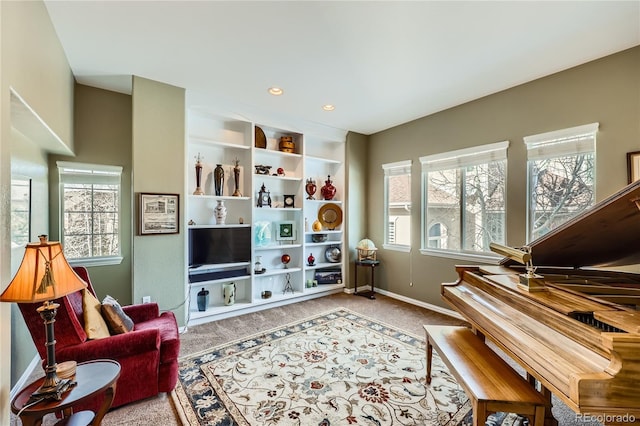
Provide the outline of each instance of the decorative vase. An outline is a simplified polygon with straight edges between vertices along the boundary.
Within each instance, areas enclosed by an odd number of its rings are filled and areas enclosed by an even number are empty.
[[[193,194],[194,195],[204,195],[204,192],[201,186],[202,166],[200,153],[197,154],[195,167],[196,175],[196,188]]]
[[[224,303],[225,306],[233,305],[235,302],[235,296],[236,286],[234,282],[229,282],[231,283],[226,283],[222,284]]]
[[[315,258],[311,252],[307,259],[307,260],[309,266],[313,266],[315,263]]]
[[[232,195],[232,196],[237,197],[243,196],[242,195],[242,194],[239,190],[239,183],[240,175],[239,160],[236,158],[234,161],[235,165],[233,171],[234,175],[234,179],[235,189]]]
[[[215,218],[216,220],[216,224],[225,224],[225,220],[227,215],[227,209],[225,205],[224,204],[223,200],[217,200],[217,205],[214,209]]]
[[[326,181],[325,180],[325,184],[321,189],[321,194],[325,201],[326,200],[332,200],[335,195],[336,191],[336,189],[333,185],[329,175]]]
[[[203,311],[205,311],[209,303],[209,291],[204,289],[203,287],[201,291],[197,293],[197,302],[198,310],[202,312]]]
[[[215,193],[214,195],[218,196],[222,196],[223,194],[224,176],[224,170],[221,164],[217,164],[215,169],[214,170],[214,185]]]
[[[316,192],[317,188],[316,184],[314,180],[310,178],[308,178],[306,182],[305,189],[305,190],[308,195],[307,199],[310,200],[315,200],[314,195]]]

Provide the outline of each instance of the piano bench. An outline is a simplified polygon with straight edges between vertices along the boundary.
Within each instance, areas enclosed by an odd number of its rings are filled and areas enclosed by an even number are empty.
[[[453,326],[423,325],[426,335],[427,374],[426,379],[427,384],[431,383],[432,353],[434,348],[446,366],[464,390],[471,401],[473,412],[473,426],[484,425],[488,414],[498,412],[506,412],[515,413],[528,417],[531,426],[543,426],[545,417],[545,398],[524,378],[468,328]]]

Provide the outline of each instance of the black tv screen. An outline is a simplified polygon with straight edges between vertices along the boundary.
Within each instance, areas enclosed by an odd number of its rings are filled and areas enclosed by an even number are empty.
[[[251,251],[251,227],[232,227],[230,228],[193,228],[189,229],[189,267],[194,268],[199,266],[213,264],[245,262],[250,261]]]

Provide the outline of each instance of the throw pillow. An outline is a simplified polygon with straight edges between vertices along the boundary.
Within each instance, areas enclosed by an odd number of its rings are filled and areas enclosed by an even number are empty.
[[[83,291],[83,301],[82,299],[83,306],[84,328],[88,339],[98,339],[108,337],[110,336],[108,327],[101,313],[101,303],[89,290],[85,289]]]
[[[103,300],[102,305],[102,313],[110,329],[113,334],[120,334],[128,332],[132,330],[134,326],[134,324],[130,317],[124,312],[120,304],[111,296],[107,295]]]

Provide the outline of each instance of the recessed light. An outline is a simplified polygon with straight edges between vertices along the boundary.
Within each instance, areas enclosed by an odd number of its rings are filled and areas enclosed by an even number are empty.
[[[282,89],[278,87],[270,87],[268,90],[270,94],[274,95],[275,96],[279,96],[283,94],[283,89]]]
[[[322,109],[326,111],[333,111],[335,108],[335,106],[331,104],[326,104],[322,106]]]

